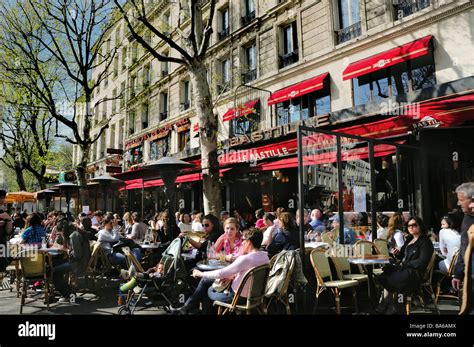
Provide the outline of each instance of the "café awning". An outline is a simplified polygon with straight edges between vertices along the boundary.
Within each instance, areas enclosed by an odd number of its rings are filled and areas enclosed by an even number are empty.
[[[274,92],[268,100],[268,106],[278,103],[298,97],[319,90],[323,88],[325,79],[329,76],[329,73],[325,73],[315,77]]]
[[[400,63],[426,55],[430,52],[430,46],[433,36],[429,35],[420,39],[372,56],[352,63],[347,66],[343,73],[343,80],[347,80],[371,73]]]
[[[232,120],[234,118],[236,118],[248,115],[256,112],[255,107],[255,106],[260,100],[261,99],[256,99],[248,102],[243,105],[236,108],[229,108],[225,114],[223,116],[223,120],[224,122]]]

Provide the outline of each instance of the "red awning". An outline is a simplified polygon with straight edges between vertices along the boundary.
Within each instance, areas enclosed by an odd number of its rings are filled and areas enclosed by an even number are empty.
[[[283,89],[279,90],[272,94],[268,101],[268,105],[272,105],[278,103],[288,100],[322,89],[324,84],[325,79],[329,76],[329,73],[325,73],[320,75]]]
[[[256,111],[254,107],[258,103],[260,99],[256,99],[246,103],[242,106],[241,107],[237,107],[237,111],[233,108],[229,108],[225,114],[223,116],[223,120],[224,122],[229,121],[234,118],[236,118],[250,114],[255,113]]]
[[[193,132],[199,132],[199,123],[195,123],[193,126]]]
[[[175,183],[177,184],[182,183],[199,181],[202,180],[202,172],[197,172],[199,173],[194,173],[178,176]],[[121,190],[140,189],[142,188],[142,179],[135,180],[125,181],[125,186],[119,189]],[[160,186],[164,185],[163,179],[154,179],[156,180],[151,180],[143,182],[143,188],[148,188]],[[226,168],[219,170],[219,175],[222,177],[225,172],[232,168]]]
[[[327,164],[337,162],[337,151],[331,151],[329,152],[312,155],[303,157],[303,165],[307,166],[319,164]],[[259,164],[258,168],[263,171],[275,170],[298,167],[298,157],[293,157],[272,162]],[[368,159],[368,146],[363,146],[365,147],[343,151],[341,158],[344,161],[351,161],[364,159]],[[374,156],[377,157],[390,155],[396,152],[395,146],[382,144],[374,145]]]
[[[429,35],[420,39],[392,49],[365,59],[360,60],[350,64],[343,72],[343,80],[346,80],[361,76],[406,61],[428,54],[430,50],[430,43],[433,36]]]

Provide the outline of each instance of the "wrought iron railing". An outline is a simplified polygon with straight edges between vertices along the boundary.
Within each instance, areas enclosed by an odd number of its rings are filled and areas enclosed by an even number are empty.
[[[337,31],[336,32],[337,38],[337,42],[338,44],[349,41],[361,35],[361,22],[358,22],[352,25],[341,29]]]
[[[295,50],[291,52],[280,56],[280,68],[282,68],[295,63],[299,60],[299,57],[298,50]]]

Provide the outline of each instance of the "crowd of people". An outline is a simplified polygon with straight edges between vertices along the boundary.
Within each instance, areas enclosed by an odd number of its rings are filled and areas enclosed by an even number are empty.
[[[40,213],[27,214],[18,210],[11,216],[4,211],[0,211],[0,242],[5,245],[11,238],[22,244],[46,244],[63,252],[67,256],[54,258],[53,278],[54,286],[61,296],[60,300],[67,300],[72,290],[67,278],[71,272],[79,276],[85,272],[91,255],[91,242],[98,242],[112,265],[126,270],[126,257],[117,245],[128,246],[138,262],[144,260],[140,244],[158,242],[164,246],[177,237],[185,238],[190,248],[194,249],[195,257],[187,262],[190,273],[196,280],[196,289],[181,308],[169,308],[176,313],[187,313],[201,308],[206,312],[212,311],[211,300],[230,301],[245,272],[252,267],[268,263],[272,257],[282,251],[300,249],[299,227],[301,212],[306,241],[337,243],[342,237],[344,245],[352,245],[359,239],[371,241],[378,239],[386,239],[391,256],[399,262],[397,266],[386,266],[378,281],[385,289],[382,302],[378,309],[380,313],[390,312],[394,292],[403,292],[419,285],[433,253],[433,241],[439,241],[440,257],[437,262],[439,270],[446,273],[453,256],[459,248],[461,253],[467,248],[467,231],[474,223],[474,212],[472,200],[474,193],[474,182],[461,185],[456,191],[464,217],[461,227],[457,227],[451,216],[445,216],[440,220],[441,231],[429,235],[421,219],[415,216],[408,218],[397,212],[376,215],[377,233],[373,236],[371,231],[372,217],[370,213],[344,214],[344,225],[341,231],[340,214],[329,211],[298,209],[295,214],[280,208],[273,212],[266,212],[262,209],[256,210],[253,220],[245,219],[237,212],[221,211],[219,215],[204,215],[199,211],[178,211],[175,216],[170,216],[167,211],[156,213],[151,219],[142,221],[137,212],[127,212],[122,217],[116,213],[97,211],[88,214],[82,213],[75,218],[62,212],[54,211],[44,215]],[[214,254],[230,265],[220,270],[204,272],[195,269],[196,263],[208,256],[209,247],[214,250]],[[464,275],[463,257],[459,257],[452,283],[454,289],[459,291],[459,284]],[[156,255],[149,264],[154,265],[152,273],[162,274],[163,266],[160,262],[160,253]],[[215,291],[215,279],[230,283],[226,291]],[[8,258],[1,258],[0,273],[8,264]],[[186,238],[191,233],[199,233],[199,238]]]

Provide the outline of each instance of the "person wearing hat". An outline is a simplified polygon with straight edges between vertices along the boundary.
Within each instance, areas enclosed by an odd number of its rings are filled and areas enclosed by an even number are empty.
[[[354,230],[344,225],[344,244],[354,244],[356,241],[356,234]],[[339,233],[340,225],[340,221],[339,216],[340,215],[336,214],[330,218],[329,219],[332,223],[333,230],[334,234],[336,237],[336,242],[338,242],[338,240],[337,236]]]

